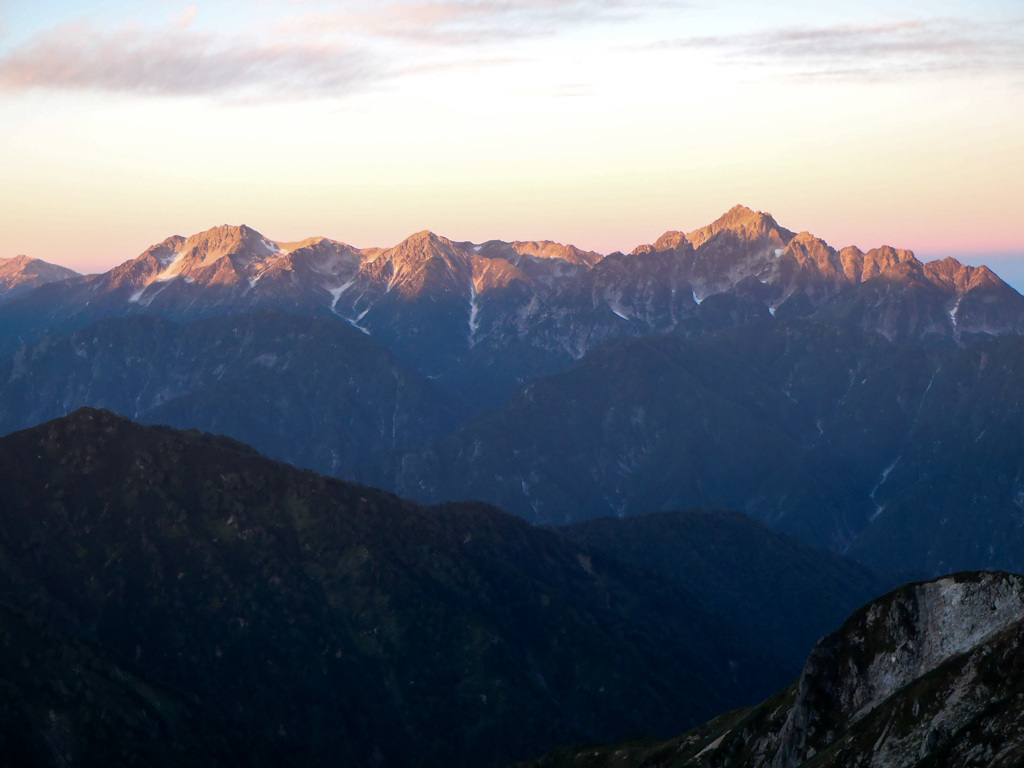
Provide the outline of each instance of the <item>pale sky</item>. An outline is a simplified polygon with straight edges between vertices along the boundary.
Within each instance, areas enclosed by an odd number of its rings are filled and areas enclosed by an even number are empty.
[[[360,246],[389,246],[424,228],[457,240],[552,239],[599,251],[630,250],[670,229],[689,230],[708,223],[736,203],[771,212],[785,227],[810,230],[836,247],[892,245],[911,249],[924,259],[953,254],[970,263],[989,261],[1007,278],[1024,271],[1024,9],[1018,0],[808,2],[565,0],[273,0],[50,2],[43,0],[0,0],[0,257],[26,254],[87,271],[110,268],[172,234],[188,235],[222,223],[247,224],[280,242],[321,234]]]

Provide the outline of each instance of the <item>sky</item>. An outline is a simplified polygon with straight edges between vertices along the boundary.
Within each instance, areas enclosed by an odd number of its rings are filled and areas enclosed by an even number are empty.
[[[392,245],[425,228],[456,240],[551,239],[606,253],[651,242],[665,231],[698,229],[738,203],[771,213],[788,229],[811,231],[836,247],[890,245],[912,249],[923,259],[953,255],[968,263],[989,263],[1019,287],[1024,285],[1024,13],[1020,0],[693,1],[661,0],[218,0],[214,2],[0,0],[0,258],[25,254],[86,271],[105,270],[173,234],[189,235],[217,225],[246,223],[279,242],[322,234],[361,247]]]

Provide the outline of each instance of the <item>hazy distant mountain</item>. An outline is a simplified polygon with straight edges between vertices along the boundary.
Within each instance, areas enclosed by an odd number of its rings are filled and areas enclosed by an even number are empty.
[[[1017,766],[1024,762],[1024,733],[1019,726],[1024,713],[1024,668],[1021,664],[1020,638],[1024,627],[1024,577],[1000,573],[964,573],[932,582],[905,586],[856,612],[838,631],[823,639],[811,654],[799,681],[758,707],[725,715],[675,740],[565,750],[532,764],[537,768],[640,768],[713,768],[742,765],[748,768],[846,768],[853,765],[868,768],[965,768],[969,766]]]
[[[328,317],[309,318],[266,309],[250,314],[207,318],[180,324],[149,316],[108,319],[67,336],[46,336],[0,364],[0,434],[31,426],[86,406],[107,408],[138,420],[200,429],[233,436],[280,460],[345,478],[378,485],[392,485],[396,460],[402,453],[427,445],[450,431],[462,416],[456,404],[430,381],[409,371],[374,339]]]
[[[63,764],[443,766],[507,764],[564,743],[678,731],[721,710],[755,700],[783,682],[774,667],[678,586],[478,503],[425,508],[370,488],[343,483],[269,461],[237,442],[190,432],[139,426],[106,412],[85,410],[0,440],[0,682],[4,689],[0,727],[6,758],[19,765],[52,765],[56,747]]]
[[[77,272],[64,267],[22,255],[12,258],[0,258],[0,303],[6,302],[30,291],[35,288],[47,283],[60,281],[79,276]]]

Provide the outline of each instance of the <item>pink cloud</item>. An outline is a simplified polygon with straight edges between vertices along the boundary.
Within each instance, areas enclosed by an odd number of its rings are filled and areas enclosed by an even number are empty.
[[[259,42],[217,39],[178,28],[149,31],[126,27],[112,32],[76,25],[49,31],[0,59],[0,90],[52,89],[57,90],[85,90],[162,95],[208,95],[225,94],[290,98],[345,94],[361,87],[364,82],[382,73],[372,70],[369,56],[335,42]]]

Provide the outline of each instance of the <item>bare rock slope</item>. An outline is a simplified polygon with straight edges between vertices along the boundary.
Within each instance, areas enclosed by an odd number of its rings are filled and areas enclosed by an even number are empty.
[[[907,585],[857,611],[838,631],[822,639],[811,654],[799,681],[753,710],[729,713],[673,741],[560,752],[538,761],[537,766],[633,766],[687,768],[742,766],[749,768],[905,768],[987,766],[1020,766],[1024,760],[1024,650],[1021,632],[1024,627],[1024,577],[996,572],[958,574],[930,582]]]

